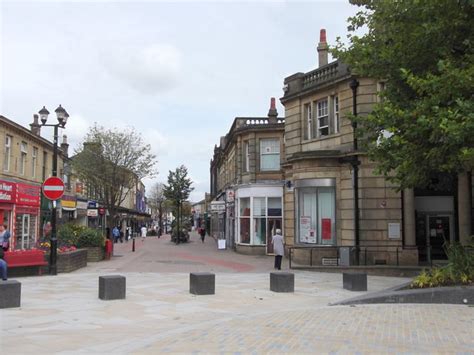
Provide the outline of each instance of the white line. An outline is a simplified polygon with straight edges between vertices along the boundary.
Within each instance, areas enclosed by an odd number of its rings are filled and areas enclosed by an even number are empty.
[[[44,186],[43,189],[45,191],[62,191],[64,190],[64,186]]]

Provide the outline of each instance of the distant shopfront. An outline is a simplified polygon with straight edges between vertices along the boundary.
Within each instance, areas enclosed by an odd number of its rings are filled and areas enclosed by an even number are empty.
[[[0,181],[0,219],[7,227],[11,232],[11,238],[10,249],[30,249],[35,246],[38,239],[40,207],[40,194],[41,190],[40,186],[1,180]]]

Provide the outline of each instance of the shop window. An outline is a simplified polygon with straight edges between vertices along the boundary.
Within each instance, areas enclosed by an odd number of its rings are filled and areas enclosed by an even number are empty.
[[[262,245],[269,244],[277,228],[281,229],[282,223],[282,201],[281,197],[273,197],[269,198],[265,197],[239,198],[240,239],[240,243],[256,245]]]
[[[250,198],[241,198],[239,202],[240,207],[239,211],[240,229],[240,242],[245,244],[249,244],[250,242]]]
[[[12,136],[6,135],[5,138],[4,161],[4,165],[3,167],[4,171],[9,171],[10,169],[11,150],[12,142]]]
[[[265,171],[269,171],[280,170],[280,139],[261,139],[260,142],[260,170]]]
[[[336,240],[335,225],[335,192],[333,187],[317,187],[313,188],[297,188],[298,197],[297,212],[297,243],[328,245],[335,245]]]
[[[35,246],[36,238],[36,222],[37,216],[29,214],[16,214],[15,233],[15,239],[16,237],[15,245],[15,249],[30,249]]]

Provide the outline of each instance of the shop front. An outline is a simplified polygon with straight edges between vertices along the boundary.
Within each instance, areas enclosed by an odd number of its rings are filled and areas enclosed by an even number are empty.
[[[10,248],[20,250],[30,249],[36,246],[39,235],[40,193],[40,186],[33,185],[22,183],[18,183],[0,180],[0,219],[7,227],[11,231]]]
[[[67,195],[63,195],[60,202],[61,207],[60,211],[60,217],[61,223],[69,223],[75,221],[75,220],[77,216],[77,210],[76,205],[77,201],[75,196]]]
[[[250,185],[236,189],[236,209],[237,213],[236,234],[236,250],[240,253],[261,255],[273,253],[271,241],[277,229],[283,230],[283,186],[276,186]]]

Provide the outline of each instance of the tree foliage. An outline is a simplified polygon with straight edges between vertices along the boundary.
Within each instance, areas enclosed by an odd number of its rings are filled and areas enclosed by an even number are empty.
[[[474,2],[469,0],[352,0],[353,4],[360,6],[362,10],[349,19],[348,45],[339,41],[332,54],[351,66],[352,71],[358,75],[380,79],[386,83],[381,101],[370,115],[357,117],[358,122],[365,127],[364,133],[369,156],[379,163],[379,172],[389,175],[403,187],[424,186],[428,185],[433,174],[441,172],[451,174],[472,170],[474,163],[474,108],[473,99],[474,77],[474,28],[472,20],[474,16]],[[365,30],[364,36],[356,33],[361,30]]]
[[[156,174],[154,167],[156,163],[155,157],[151,152],[151,146],[144,143],[139,133],[132,129],[127,130],[109,129],[94,124],[84,139],[83,144],[75,153],[73,160],[73,165],[75,172],[82,181],[86,183],[90,193],[96,194],[99,199],[103,201],[113,216],[128,194],[141,179],[154,176]]]
[[[157,182],[152,186],[150,196],[148,200],[151,207],[158,212],[159,227],[160,227],[159,234],[163,229],[163,216],[165,208],[164,203],[165,205],[166,198],[164,194],[164,183]]]

